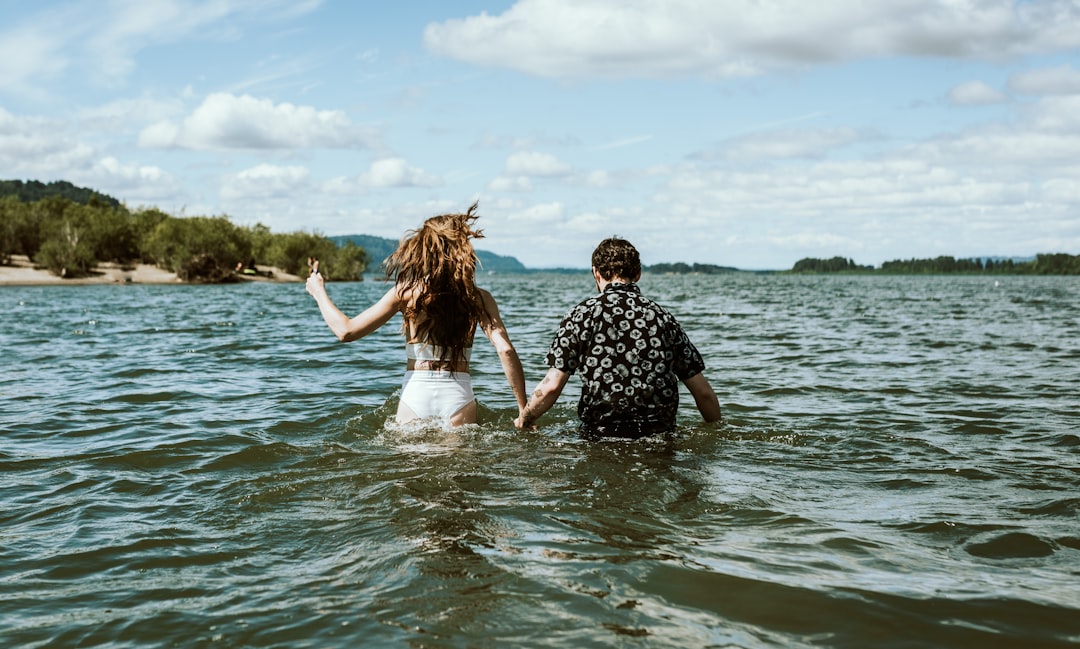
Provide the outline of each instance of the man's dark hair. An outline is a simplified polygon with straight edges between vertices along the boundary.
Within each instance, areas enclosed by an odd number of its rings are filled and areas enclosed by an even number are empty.
[[[591,262],[603,279],[609,281],[615,276],[630,281],[636,281],[640,278],[641,268],[639,253],[633,245],[627,240],[614,236],[602,241],[593,252]]]

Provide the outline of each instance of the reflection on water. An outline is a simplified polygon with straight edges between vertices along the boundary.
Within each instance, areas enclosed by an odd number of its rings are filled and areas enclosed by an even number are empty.
[[[737,275],[645,278],[642,288],[677,315],[702,351],[728,420],[720,429],[702,424],[685,394],[678,434],[667,440],[585,442],[575,434],[574,380],[538,431],[514,431],[515,407],[494,352],[481,341],[474,352],[474,385],[481,404],[479,425],[448,431],[421,425],[387,425],[396,409],[404,354],[395,323],[351,346],[333,341],[301,286],[3,288],[0,337],[6,360],[0,383],[0,623],[11,646],[631,646],[1070,646],[1080,642],[1079,411],[1080,287],[1072,278],[812,277]],[[592,289],[587,276],[487,277],[533,384],[544,374],[543,354],[562,313]],[[361,311],[386,288],[372,283],[330,287],[345,311]]]

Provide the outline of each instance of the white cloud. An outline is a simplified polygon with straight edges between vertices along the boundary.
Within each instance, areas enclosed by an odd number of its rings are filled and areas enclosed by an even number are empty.
[[[114,185],[123,182],[136,187],[146,184],[159,184],[165,182],[173,183],[167,173],[157,166],[150,165],[124,164],[115,158],[110,156],[101,159],[94,165],[94,170],[107,178],[103,178],[102,182]]]
[[[1042,186],[1042,193],[1046,201],[1054,203],[1062,203],[1076,205],[1080,205],[1080,179],[1080,175],[1075,175],[1070,178],[1056,178],[1045,182]]]
[[[810,64],[894,56],[989,59],[1074,48],[1080,45],[1080,5],[1071,0],[1046,0],[1029,4],[998,0],[955,2],[920,0],[869,3],[856,0],[809,3],[796,0],[731,0],[722,3],[709,0],[520,0],[502,14],[474,16],[427,25],[423,43],[434,53],[480,65],[509,68],[544,77],[662,77],[692,75],[719,78],[752,76],[779,69],[803,67]]]
[[[165,199],[172,199],[181,191],[180,184],[175,177],[159,167],[151,165],[124,163],[111,156],[107,156],[95,162],[90,169],[83,172],[73,172],[70,178],[74,182],[97,189],[111,195],[120,196],[129,203],[148,203]]]
[[[605,170],[595,170],[584,175],[583,181],[586,186],[594,188],[608,188],[616,185],[617,181],[612,173]]]
[[[9,92],[37,95],[42,94],[39,86],[43,80],[50,79],[61,73],[68,66],[68,60],[64,53],[62,36],[41,25],[24,25],[12,27],[0,33],[0,87]]]
[[[554,137],[547,135],[534,135],[522,136],[500,135],[487,133],[480,136],[473,146],[479,149],[506,149],[521,150],[540,147],[573,147],[580,146],[581,142],[576,136],[570,135],[559,137]]]
[[[515,177],[502,175],[493,179],[488,185],[489,191],[498,192],[529,192],[535,188],[528,177],[520,176]]]
[[[777,247],[799,250],[809,249],[823,251],[837,251],[841,250],[850,251],[849,257],[861,248],[861,243],[857,237],[839,235],[830,233],[822,233],[811,231],[802,231],[797,233],[771,236],[767,237],[769,242]]]
[[[109,155],[101,157],[94,147],[70,135],[67,122],[38,117],[17,117],[0,108],[0,166],[8,175],[45,180],[68,180],[123,199],[129,198],[148,200],[170,196],[178,190],[179,184],[175,178],[157,166],[122,162],[114,156]]]
[[[410,166],[404,158],[387,158],[373,161],[368,171],[360,176],[360,183],[365,186],[377,188],[400,187],[431,187],[441,185],[442,181],[437,177],[430,175],[421,168]]]
[[[724,158],[730,160],[797,159],[821,159],[835,149],[865,140],[872,137],[853,128],[822,128],[820,129],[781,129],[752,134],[727,140],[714,149],[694,155],[696,159]]]
[[[163,119],[183,112],[183,103],[178,99],[160,99],[148,96],[135,98],[123,98],[114,100],[102,105],[88,108],[83,108],[76,111],[77,117],[81,123],[79,127],[95,132],[116,133],[128,131],[134,125],[150,122],[158,122]]]
[[[96,68],[105,78],[118,79],[125,77],[135,68],[134,54],[148,45],[173,41],[185,35],[212,24],[229,15],[233,11],[228,3],[189,3],[178,0],[167,0],[149,3],[136,0],[117,0],[106,10],[93,18],[93,29],[87,33],[86,51],[93,53]]]
[[[1057,67],[1033,70],[1013,75],[1009,80],[1008,87],[1015,92],[1033,95],[1057,95],[1080,94],[1080,72],[1068,64]]]
[[[895,162],[823,162],[804,167],[776,167],[760,172],[734,171],[688,167],[673,175],[667,189],[671,202],[688,205],[687,213],[702,215],[714,214],[732,218],[799,216],[810,218],[819,226],[867,215],[894,215],[917,214],[926,210],[955,211],[958,207],[971,206],[994,208],[1001,205],[1024,203],[1030,188],[1025,180],[1008,181],[994,176],[923,163],[913,159],[899,159]]]
[[[0,33],[0,85],[5,91],[33,96],[45,96],[43,89],[66,73],[76,73],[102,83],[113,85],[123,82],[137,66],[136,58],[140,51],[156,45],[170,43],[192,36],[204,39],[234,39],[240,37],[235,26],[243,21],[228,18],[257,16],[262,20],[287,20],[316,9],[322,1],[293,2],[289,0],[221,0],[210,2],[191,0],[114,0],[94,3],[65,2],[59,8],[31,12],[20,24],[11,25]]]
[[[1074,95],[1046,97],[1037,102],[1026,110],[1025,116],[1030,122],[1032,128],[1045,133],[1074,139],[1080,136],[1080,94]]]
[[[72,137],[68,132],[67,125],[64,121],[38,117],[25,117],[13,115],[0,107],[0,166],[8,176],[18,176],[57,179],[72,169],[87,169],[93,164],[94,152],[92,147]]]
[[[552,202],[552,203],[536,205],[523,209],[515,211],[508,216],[509,222],[526,222],[536,224],[552,225],[561,222],[565,216],[565,206],[560,202]]]
[[[592,150],[603,151],[632,146],[645,143],[653,139],[653,135],[643,135],[624,138],[610,142],[595,146]]]
[[[562,162],[555,156],[550,154],[534,152],[517,152],[508,157],[505,170],[507,174],[512,175],[535,177],[554,177],[568,175],[572,169],[568,164]]]
[[[181,148],[206,150],[223,149],[253,150],[258,149],[333,148],[351,149],[368,147],[375,141],[375,135],[372,131],[355,126],[345,113],[339,110],[318,110],[309,106],[299,106],[289,103],[276,104],[267,99],[258,99],[249,95],[236,96],[228,93],[215,93],[208,96],[199,107],[179,124],[168,121],[161,121],[143,129],[139,136],[139,145],[151,148]]]
[[[954,168],[971,168],[985,174],[995,173],[1030,176],[1046,176],[1056,174],[1062,165],[1070,165],[1080,157],[1080,96],[1046,97],[1022,109],[1016,122],[986,125],[916,143],[903,155]]]
[[[356,181],[348,177],[342,176],[337,176],[323,182],[320,187],[321,192],[331,194],[344,196],[354,194],[356,190],[357,185]]]
[[[948,94],[949,103],[960,106],[975,105],[988,105],[1005,103],[1009,100],[1008,96],[984,82],[975,80],[963,83],[953,87]]]
[[[310,175],[307,168],[300,166],[282,166],[267,164],[262,164],[246,169],[227,179],[221,191],[224,199],[271,198],[285,198],[294,196],[307,187]]]

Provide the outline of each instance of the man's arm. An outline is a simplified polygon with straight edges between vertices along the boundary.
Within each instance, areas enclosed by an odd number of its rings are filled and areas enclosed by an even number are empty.
[[[694,398],[697,408],[706,422],[722,422],[722,415],[718,399],[712,387],[702,372],[682,381]]]
[[[533,426],[537,419],[549,410],[558,399],[571,374],[555,368],[551,368],[535,389],[521,415],[514,423],[517,428],[527,428]]]

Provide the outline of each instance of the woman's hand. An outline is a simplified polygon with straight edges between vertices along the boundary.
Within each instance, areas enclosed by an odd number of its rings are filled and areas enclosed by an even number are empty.
[[[308,261],[310,270],[310,274],[306,282],[306,291],[315,298],[325,294],[325,280],[318,271],[319,263],[318,259],[309,257]]]

